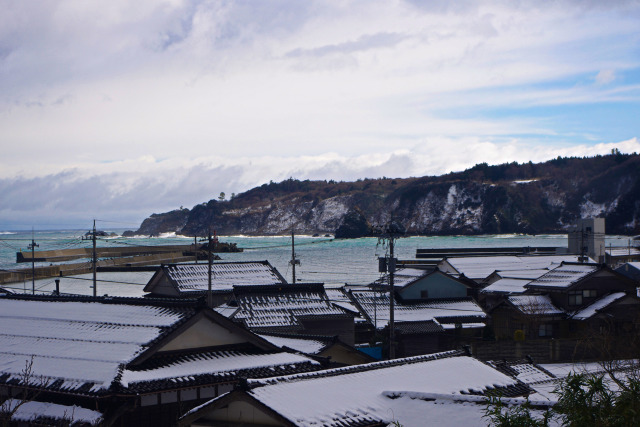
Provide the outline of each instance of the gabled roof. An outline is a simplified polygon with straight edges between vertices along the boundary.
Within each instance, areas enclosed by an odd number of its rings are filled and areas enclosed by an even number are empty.
[[[307,354],[318,354],[333,342],[332,337],[320,337],[300,335],[290,335],[276,334],[270,333],[272,334],[260,334],[258,335],[275,345],[282,348],[288,348]]]
[[[498,361],[492,361],[486,362],[491,366],[506,374],[523,382],[524,383],[529,385],[537,383],[555,380],[555,375],[545,369],[540,365],[533,363],[533,361],[530,357],[528,360],[514,360],[508,361],[504,360]]]
[[[597,264],[562,263],[563,264],[551,270],[547,273],[532,281],[526,285],[526,289],[558,289],[562,290],[571,288],[579,282],[607,267]]]
[[[585,320],[594,316],[599,312],[609,306],[613,304],[626,296],[627,294],[623,292],[616,292],[605,296],[595,301],[588,306],[580,310],[573,314],[572,318],[578,320]]]
[[[529,279],[504,278],[496,281],[490,285],[482,289],[480,292],[484,294],[523,294],[526,290],[525,286],[532,281]]]
[[[394,322],[394,330],[398,333],[409,335],[412,334],[421,334],[438,333],[444,331],[445,329],[440,323],[433,319],[422,321],[402,321]]]
[[[7,289],[0,287],[0,296],[3,295],[10,295],[14,294],[13,292]]]
[[[104,393],[118,375],[121,365],[128,363],[145,351],[147,347],[194,314],[195,310],[153,306],[139,306],[119,304],[104,304],[96,302],[56,301],[37,299],[0,298],[0,355],[3,363],[0,368],[0,382],[4,383],[18,380],[21,372],[28,361],[33,360],[33,375],[45,377],[50,387],[70,392],[95,393]]]
[[[243,347],[244,354],[252,351],[259,356],[251,358],[258,367],[286,364],[298,368],[288,371],[296,372],[319,368],[309,359],[291,355],[276,357],[268,354],[280,351],[277,347],[206,307],[187,302],[179,305],[170,300],[159,302],[154,300],[117,298],[55,298],[7,296],[0,299],[0,384],[20,384],[25,366],[32,362],[32,374],[34,378],[43,378],[34,387],[75,394],[98,395],[135,392],[128,385],[134,383],[147,383],[136,387],[147,389],[174,389],[178,380],[168,381],[170,376],[187,377],[199,385],[204,377],[226,369],[235,373],[248,367],[240,353],[231,358],[215,352]],[[131,372],[138,372],[133,381]],[[226,360],[224,367],[219,360]]]
[[[395,271],[394,276],[394,288],[402,288],[409,285],[430,274],[431,270],[418,269],[414,268],[402,268]],[[385,274],[384,276],[378,279],[371,284],[373,285],[381,285],[388,286],[389,282],[389,274]]]
[[[549,296],[545,295],[519,295],[517,296],[510,296],[506,299],[510,304],[524,315],[537,316],[560,315],[565,315],[564,311],[556,307],[552,302]]]
[[[251,261],[249,262],[216,262],[212,264],[212,290],[216,292],[231,292],[234,286],[286,284],[286,280],[281,275],[268,261]],[[184,264],[163,265],[145,287],[143,291],[153,293],[163,280],[168,281],[178,294],[200,294],[208,291],[208,263]]]
[[[233,314],[233,319],[242,322],[249,328],[255,329],[280,327],[295,330],[302,329],[301,319],[305,318],[338,317],[352,317],[353,314],[342,308],[333,304],[328,298],[324,290],[323,284],[307,284],[242,287],[234,288],[234,294],[239,310]]]
[[[342,308],[348,311],[354,313],[357,317],[356,322],[366,320],[361,317],[358,309],[353,302],[349,294],[346,290],[344,286],[338,288],[325,285],[325,292],[329,300],[334,305]]]
[[[483,322],[487,316],[484,312],[471,297],[465,298],[435,299],[413,303],[396,303],[394,307],[394,319],[399,322],[415,322],[435,320],[441,323],[474,323]],[[371,291],[351,291],[352,295],[366,317],[379,329],[384,328],[389,321],[390,302],[388,293],[382,293]]]
[[[238,381],[242,378],[260,378],[281,375],[287,375],[320,369],[320,363],[305,356],[282,351],[269,353],[255,350],[229,350],[204,351],[193,354],[174,355],[176,354],[159,355],[138,366],[133,366],[123,370],[120,381],[122,386],[132,392],[142,393],[166,388],[167,383],[173,384],[170,388]]]
[[[497,256],[475,257],[463,257],[447,258],[439,264],[440,269],[447,272],[451,267],[454,273],[463,274],[467,277],[476,281],[484,279],[496,271],[521,270],[533,270],[549,268],[564,262],[579,262],[578,255],[524,255],[522,256]]]
[[[628,262],[615,269],[617,272],[628,277],[637,282],[640,281],[640,262]]]
[[[513,279],[524,279],[533,280],[538,278],[545,274],[552,268],[556,267],[558,264],[552,264],[549,268],[539,269],[512,270],[498,270],[494,273],[499,277],[504,279],[508,278]]]
[[[326,359],[328,363],[335,365],[352,365],[372,362],[377,360],[352,346],[342,341],[338,336],[325,336],[279,333],[260,334],[260,336],[275,345],[285,350],[291,350],[319,358]]]
[[[328,427],[386,425],[395,420],[402,420],[402,411],[395,413],[394,401],[408,393],[431,393],[452,396],[499,394],[503,396],[521,396],[531,391],[526,385],[461,352],[454,351],[429,355],[320,371],[310,374],[248,381],[249,390],[232,392],[195,409],[183,417],[181,423],[187,423],[228,404],[235,399],[243,399],[279,420],[284,425],[308,426],[319,425]],[[429,413],[422,413],[420,420],[429,419]]]

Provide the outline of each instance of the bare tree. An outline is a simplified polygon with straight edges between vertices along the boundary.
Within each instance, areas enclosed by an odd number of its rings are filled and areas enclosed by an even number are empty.
[[[31,356],[31,358],[25,361],[25,368],[20,372],[19,377],[18,386],[20,390],[18,393],[9,395],[8,391],[6,398],[0,406],[0,425],[3,427],[9,427],[12,418],[21,406],[36,399],[36,398],[49,383],[47,377],[35,375],[33,370],[34,356]]]

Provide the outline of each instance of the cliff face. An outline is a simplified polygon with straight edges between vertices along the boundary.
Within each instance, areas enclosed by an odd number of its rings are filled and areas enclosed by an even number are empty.
[[[481,164],[465,171],[441,176],[403,179],[366,179],[355,182],[305,181],[290,180],[262,185],[239,195],[232,200],[222,202],[213,200],[195,207],[152,216],[144,221],[137,233],[150,234],[172,231],[187,235],[204,235],[209,226],[221,234],[246,234],[263,235],[284,234],[293,227],[299,233],[334,233],[349,212],[358,209],[372,226],[383,225],[393,217],[411,234],[440,234],[546,233],[561,232],[577,218],[597,216],[606,217],[607,233],[640,234],[640,156],[618,154],[591,158],[560,158],[540,164],[508,164],[493,166]]]

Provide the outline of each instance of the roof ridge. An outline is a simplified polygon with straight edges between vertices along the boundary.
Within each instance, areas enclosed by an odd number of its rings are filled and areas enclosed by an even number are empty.
[[[276,377],[260,380],[248,380],[248,384],[250,388],[255,388],[263,386],[286,382],[290,382],[313,378],[322,378],[369,371],[397,366],[455,357],[464,356],[469,357],[464,350],[450,350],[448,351],[404,358],[343,367],[286,376]]]
[[[33,301],[54,302],[79,302],[109,304],[118,304],[132,306],[140,306],[163,307],[170,308],[174,307],[183,308],[192,308],[204,305],[203,299],[197,298],[159,298],[137,297],[115,296],[95,296],[67,294],[65,295],[40,295],[18,294],[12,294],[8,295],[0,295],[0,299]]]

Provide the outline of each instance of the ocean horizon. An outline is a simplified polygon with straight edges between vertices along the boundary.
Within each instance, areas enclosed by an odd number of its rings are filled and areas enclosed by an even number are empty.
[[[379,278],[378,258],[388,254],[388,245],[383,241],[373,237],[354,239],[336,239],[321,236],[295,235],[295,253],[301,264],[295,268],[298,282],[336,284],[368,284]],[[567,234],[528,235],[516,234],[501,234],[497,235],[451,236],[414,236],[396,239],[395,256],[400,259],[414,259],[417,249],[467,248],[490,247],[567,247]],[[12,271],[31,267],[31,263],[16,263],[16,252],[27,251],[32,239],[37,243],[36,251],[90,247],[93,242],[81,239],[88,230],[84,229],[66,230],[0,231],[0,269]],[[236,253],[220,253],[221,261],[269,261],[287,280],[291,281],[291,236],[270,236],[218,235],[219,241],[235,243],[245,251]],[[143,296],[142,289],[153,273],[147,272],[127,273],[98,273],[98,295]],[[158,237],[139,236],[133,237],[107,237],[98,239],[98,247],[115,246],[185,244],[193,242],[194,238],[169,233]],[[92,295],[92,274],[61,278],[60,287],[62,293]],[[2,286],[16,292],[49,293],[55,289],[55,278],[36,280],[34,287],[30,279]],[[606,246],[626,246],[630,240],[630,236],[606,236]],[[90,259],[74,261],[79,266],[90,264]],[[125,229],[103,229],[107,232],[121,233]],[[46,266],[53,263],[34,263],[38,266]]]

